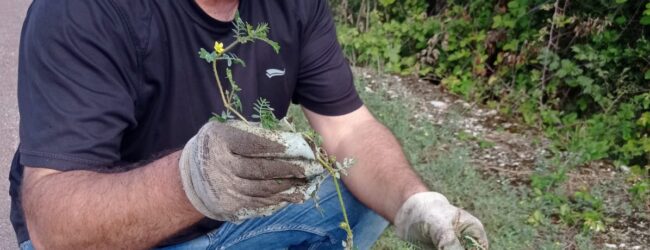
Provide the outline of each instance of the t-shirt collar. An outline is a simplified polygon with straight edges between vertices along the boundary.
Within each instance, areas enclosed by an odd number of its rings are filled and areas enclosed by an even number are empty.
[[[196,2],[196,0],[178,0],[182,7],[189,16],[196,22],[200,25],[207,29],[217,32],[222,33],[230,32],[234,27],[232,22],[225,22],[217,20],[212,17],[203,10]],[[242,6],[247,3],[247,1],[239,0],[238,11],[243,10]]]

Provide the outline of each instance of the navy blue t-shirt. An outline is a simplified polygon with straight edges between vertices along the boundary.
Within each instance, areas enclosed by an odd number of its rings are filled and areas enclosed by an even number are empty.
[[[12,204],[11,218],[19,243],[29,239],[21,208],[19,192],[24,165],[59,170],[125,171],[123,167],[152,159],[162,153],[181,148],[214,113],[222,113],[223,107],[210,65],[197,55],[200,48],[212,50],[215,40],[228,44],[233,41],[232,24],[218,21],[210,17],[192,0],[35,0],[30,7],[23,27],[20,46],[18,92],[20,119],[20,145],[12,164],[10,177]],[[243,20],[254,25],[264,22],[270,25],[269,37],[281,45],[280,53],[276,54],[269,45],[259,42],[241,45],[232,51],[246,62],[246,67],[232,66],[234,78],[243,90],[240,94],[244,115],[250,117],[253,112],[253,104],[260,96],[269,100],[278,118],[285,116],[291,101],[323,115],[343,115],[363,105],[354,88],[350,69],[337,42],[334,25],[326,0],[241,0],[238,10]],[[186,241],[217,228],[221,222],[206,219],[168,240],[164,244]],[[225,72],[225,63],[220,63],[220,72]]]

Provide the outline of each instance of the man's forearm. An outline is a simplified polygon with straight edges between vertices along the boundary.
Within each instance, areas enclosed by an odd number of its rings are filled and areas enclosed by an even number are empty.
[[[182,188],[178,167],[179,152],[175,152],[147,165],[127,172],[110,174],[97,173],[86,171],[52,172],[48,170],[26,167],[22,192],[22,202],[31,239],[37,248],[54,249],[138,249],[149,248],[184,228],[191,226],[203,217],[188,201]]]
[[[406,199],[415,193],[427,191],[426,187],[421,180],[415,173],[406,159],[399,143],[388,129],[373,118],[355,126],[354,132],[341,139],[337,145],[325,145],[326,149],[340,159],[347,157],[355,159],[356,163],[350,170],[348,176],[343,178],[346,185],[353,194],[365,204],[389,220],[393,220],[395,215]]]

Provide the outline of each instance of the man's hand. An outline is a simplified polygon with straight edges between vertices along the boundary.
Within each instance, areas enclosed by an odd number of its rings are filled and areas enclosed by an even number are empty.
[[[478,219],[465,211],[454,206],[449,203],[444,195],[434,192],[422,192],[411,196],[402,206],[398,212],[395,221],[398,236],[406,240],[413,241],[417,241],[437,249],[451,250],[464,249],[458,238],[466,235],[475,239],[480,245],[486,249],[488,248],[488,240],[482,224]]]
[[[300,134],[284,132],[274,132],[248,125],[240,121],[230,121],[226,123],[209,122],[187,143],[183,150],[179,165],[184,190],[190,201],[199,212],[212,219],[226,221],[237,221],[269,214],[283,207],[290,202],[301,202],[308,198],[305,194],[310,179],[324,170],[317,162],[310,147]]]

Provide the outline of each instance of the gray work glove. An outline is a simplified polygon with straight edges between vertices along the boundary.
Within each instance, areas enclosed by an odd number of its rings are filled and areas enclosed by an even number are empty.
[[[488,249],[488,240],[483,225],[478,219],[467,212],[452,205],[448,201],[442,194],[434,192],[422,192],[411,196],[402,206],[399,210],[395,219],[395,224],[397,231],[397,235],[404,240],[415,241],[436,249],[453,250],[462,250],[464,248],[458,238],[464,235],[472,237],[484,248]]]
[[[285,132],[273,132],[238,121],[231,121],[224,123],[213,121],[204,125],[200,130],[184,147],[179,163],[180,173],[184,190],[191,203],[199,212],[212,219],[223,221],[239,221],[254,217],[268,215],[290,203],[301,203],[309,197],[306,193],[308,186],[312,184],[314,177],[323,172],[322,166],[315,161],[314,153],[301,134]]]

